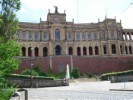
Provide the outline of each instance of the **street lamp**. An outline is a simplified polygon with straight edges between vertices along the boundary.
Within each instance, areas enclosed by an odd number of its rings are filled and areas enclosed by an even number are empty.
[[[32,75],[32,64],[33,66],[32,61],[32,52],[33,48],[31,46],[30,50],[30,54],[31,52],[30,57],[30,76],[31,80],[30,87],[32,87],[33,76]]]

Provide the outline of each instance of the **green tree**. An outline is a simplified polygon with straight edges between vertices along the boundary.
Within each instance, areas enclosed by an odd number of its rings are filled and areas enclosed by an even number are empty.
[[[0,100],[9,100],[11,95],[15,90],[13,87],[8,85],[6,79],[5,81],[5,76],[8,74],[10,74],[16,70],[18,68],[19,64],[19,59],[18,61],[17,56],[20,56],[21,52],[21,50],[19,44],[14,40],[13,40],[16,33],[18,29],[18,20],[15,13],[20,9],[20,0],[0,0]]]
[[[9,74],[13,72],[18,68],[19,64],[19,60],[17,58],[19,55],[20,57],[21,51],[19,44],[15,41],[13,40],[8,40],[7,42],[0,44],[0,75],[3,76],[8,73]]]
[[[18,29],[18,18],[17,20],[15,12],[19,10],[20,8],[20,0],[1,0],[0,3],[1,10],[0,13],[1,13],[0,16],[0,43],[2,43],[8,41],[9,39],[14,37],[14,34],[16,34]]]
[[[10,75],[12,73],[18,68],[19,64],[20,61],[17,58],[19,55],[20,57],[21,51],[19,44],[16,41],[12,40],[8,40],[7,42],[0,44],[0,98],[2,98],[2,100],[9,100],[9,99],[11,95],[15,90],[15,88],[12,88],[14,87],[8,85],[6,80],[5,77],[6,75]]]

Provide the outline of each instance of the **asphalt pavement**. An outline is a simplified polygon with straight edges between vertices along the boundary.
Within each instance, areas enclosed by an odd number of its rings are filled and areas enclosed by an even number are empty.
[[[115,83],[110,83],[110,81],[98,81],[94,79],[90,79],[85,78],[81,79],[76,79],[70,80],[70,82],[69,86],[52,87],[38,88],[29,88],[28,91],[29,100],[133,100],[133,82]]]

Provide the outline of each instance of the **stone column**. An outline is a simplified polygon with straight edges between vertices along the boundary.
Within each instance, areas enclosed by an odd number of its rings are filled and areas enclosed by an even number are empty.
[[[116,47],[117,49],[117,54],[120,55],[121,55],[120,45],[119,40]]]
[[[68,50],[67,41],[66,43],[65,50],[66,48],[65,53],[67,56],[68,54]]]
[[[26,55],[28,58],[28,47],[26,47]]]
[[[30,48],[34,48],[30,51],[32,52],[32,57],[36,56],[35,55],[35,47],[30,46],[32,47]]]
[[[99,44],[99,55],[103,56],[103,46],[101,41]]]
[[[40,41],[39,48],[39,56],[41,56],[42,58],[43,54],[42,51],[43,53],[43,47],[41,42]]]
[[[108,48],[107,52],[108,50],[108,55],[111,55],[112,54],[112,50],[110,42],[108,42]]]
[[[77,49],[75,44],[74,46],[74,54],[76,57],[77,53]]]
[[[129,46],[127,46],[127,53],[130,54],[129,50]]]
[[[95,55],[95,46],[93,44],[92,49],[93,55]]]
[[[123,54],[126,55],[125,44],[124,42],[123,47]]]

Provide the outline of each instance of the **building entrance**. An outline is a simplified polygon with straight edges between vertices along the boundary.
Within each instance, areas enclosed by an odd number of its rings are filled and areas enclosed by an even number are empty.
[[[55,54],[57,55],[61,55],[61,49],[60,45],[57,45],[55,48]]]

